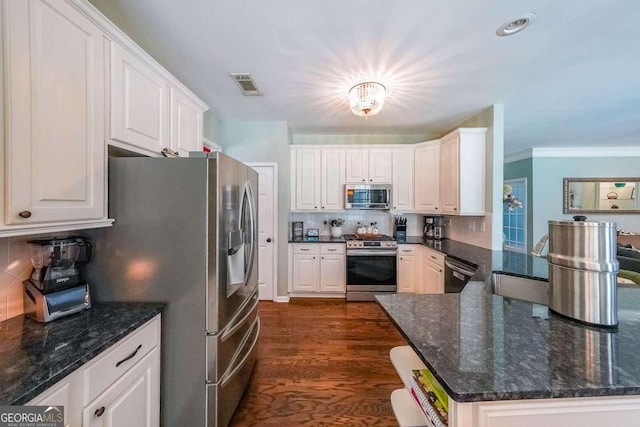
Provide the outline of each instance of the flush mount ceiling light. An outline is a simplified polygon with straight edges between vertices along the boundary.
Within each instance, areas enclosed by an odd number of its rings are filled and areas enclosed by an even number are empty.
[[[499,36],[509,36],[519,32],[526,28],[534,21],[536,17],[536,13],[529,12],[513,18],[506,22],[497,29],[496,34]]]
[[[349,97],[351,110],[355,115],[366,118],[374,115],[380,112],[384,103],[386,92],[386,87],[380,83],[371,81],[367,81],[354,85],[349,91]]]

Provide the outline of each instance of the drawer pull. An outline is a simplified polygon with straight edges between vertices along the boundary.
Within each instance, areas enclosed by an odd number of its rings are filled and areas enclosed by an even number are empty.
[[[301,248],[298,250],[303,251],[308,251],[311,249],[307,248]]]
[[[33,214],[29,211],[22,211],[18,214],[21,218],[25,218],[26,219],[31,217],[32,215]]]
[[[136,356],[136,355],[140,349],[141,349],[142,345],[139,345],[134,352],[133,352],[128,356],[120,361],[116,363],[116,367],[119,367],[120,365]]]
[[[437,260],[437,257],[436,257],[432,255],[430,255],[432,259]]]
[[[401,251],[407,253],[410,252],[412,251],[408,249],[405,249]]]
[[[105,407],[103,406],[99,408],[94,412],[94,413],[96,417],[98,417],[102,416],[105,411]]]
[[[338,250],[336,249],[326,249],[330,252],[335,252]]]

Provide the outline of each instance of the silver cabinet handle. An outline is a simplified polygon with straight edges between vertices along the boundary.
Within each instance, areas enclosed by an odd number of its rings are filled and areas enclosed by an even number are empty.
[[[330,252],[335,252],[338,250],[336,249],[326,249]]]
[[[298,250],[302,251],[306,251],[304,252],[311,250],[308,248],[301,248]]]

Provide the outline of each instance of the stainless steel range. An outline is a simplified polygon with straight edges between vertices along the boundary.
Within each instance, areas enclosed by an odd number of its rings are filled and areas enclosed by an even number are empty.
[[[397,244],[391,236],[382,235],[361,239],[353,235],[345,235],[346,245],[347,274],[346,299],[350,301],[374,301],[374,294],[393,293],[397,292]]]

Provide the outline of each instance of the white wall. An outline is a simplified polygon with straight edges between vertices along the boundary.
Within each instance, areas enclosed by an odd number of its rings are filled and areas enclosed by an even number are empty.
[[[278,261],[278,282],[276,286],[278,296],[287,296],[288,276],[288,238],[290,199],[290,140],[291,136],[286,122],[274,122],[224,121],[219,123],[220,127],[218,144],[222,146],[223,152],[243,162],[278,162],[278,236],[273,237],[277,245]]]
[[[571,219],[573,215],[563,214],[563,178],[568,177],[578,178],[595,177],[640,177],[640,157],[533,157],[533,196],[532,200],[533,218],[533,237],[534,243],[544,234],[548,232],[548,220]],[[586,214],[588,220],[616,222],[619,228],[629,231],[640,232],[640,214],[610,214]]]

